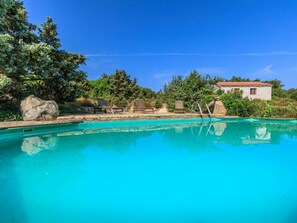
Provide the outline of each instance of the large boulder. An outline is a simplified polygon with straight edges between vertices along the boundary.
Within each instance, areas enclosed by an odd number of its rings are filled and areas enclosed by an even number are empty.
[[[223,103],[220,99],[221,98],[217,98],[207,106],[209,106],[209,107],[213,105],[214,107],[213,113],[211,114],[221,116],[226,116],[227,112],[227,111]]]
[[[54,101],[49,101],[43,100],[34,96],[35,95],[31,95],[23,100],[21,103],[21,110],[23,118],[24,121],[41,120],[49,120],[56,119],[59,114],[59,109],[57,103]]]

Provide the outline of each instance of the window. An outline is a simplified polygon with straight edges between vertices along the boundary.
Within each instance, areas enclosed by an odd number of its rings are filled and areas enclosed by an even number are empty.
[[[255,88],[250,88],[250,95],[256,95],[257,91],[257,89]]]
[[[234,92],[239,93],[240,92],[240,88],[234,88]]]

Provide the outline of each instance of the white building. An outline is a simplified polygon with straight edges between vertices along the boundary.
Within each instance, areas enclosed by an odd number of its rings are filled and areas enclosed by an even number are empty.
[[[215,86],[216,91],[220,89],[224,91],[224,92],[233,91],[242,91],[243,93],[243,97],[247,97],[250,99],[252,99],[271,100],[272,96],[272,85],[268,83],[258,82],[218,82]]]

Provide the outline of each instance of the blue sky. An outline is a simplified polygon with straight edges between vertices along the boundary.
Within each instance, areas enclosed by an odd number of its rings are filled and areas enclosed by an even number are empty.
[[[102,73],[112,73],[117,69],[125,69],[132,77],[136,77],[140,85],[157,90],[174,75],[185,75],[194,69],[203,74],[209,73],[213,76],[228,78],[234,75],[265,80],[276,78],[282,80],[286,88],[297,87],[297,1],[279,0],[186,0],[74,0],[24,0],[25,6],[29,13],[29,20],[34,23],[41,24],[47,16],[51,16],[58,25],[58,30],[64,49],[85,54],[88,58],[87,65],[83,69],[87,71],[89,79],[98,79]]]

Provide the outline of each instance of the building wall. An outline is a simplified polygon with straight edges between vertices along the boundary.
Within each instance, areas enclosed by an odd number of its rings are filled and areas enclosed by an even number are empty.
[[[236,89],[236,88],[241,90],[242,92],[243,90],[243,97],[247,97],[250,99],[256,99],[267,100],[271,100],[272,96],[272,88],[270,87],[266,87],[266,86],[264,87],[221,87],[217,88],[217,87],[214,89],[221,89],[226,92],[229,91]],[[250,89],[252,88],[256,88],[256,94],[254,95],[250,95]]]

